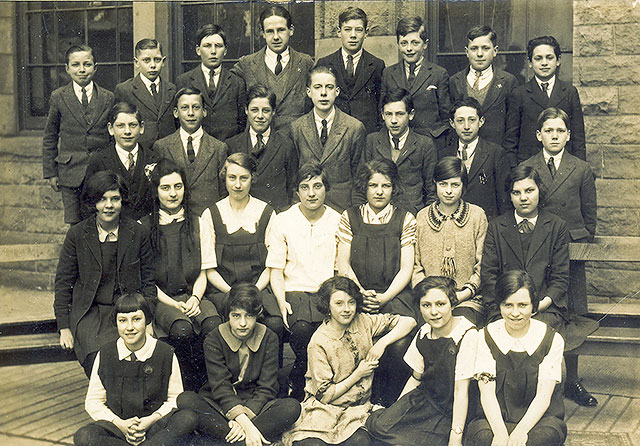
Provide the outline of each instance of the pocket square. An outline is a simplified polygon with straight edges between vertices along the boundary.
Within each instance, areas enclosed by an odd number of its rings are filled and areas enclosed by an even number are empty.
[[[435,85],[429,85],[427,88],[427,90],[437,90],[437,86]]]

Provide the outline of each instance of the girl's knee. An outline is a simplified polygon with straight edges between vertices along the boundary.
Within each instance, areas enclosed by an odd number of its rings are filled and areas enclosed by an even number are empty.
[[[201,325],[201,329],[203,337],[204,337],[217,328],[222,322],[221,318],[218,316],[212,316],[205,318]]]
[[[191,322],[184,320],[177,320],[172,323],[170,328],[169,335],[170,338],[179,341],[184,341],[189,339],[194,336],[194,331]]]

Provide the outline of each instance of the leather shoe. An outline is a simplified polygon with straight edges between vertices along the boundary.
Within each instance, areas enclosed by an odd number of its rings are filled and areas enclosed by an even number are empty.
[[[573,383],[565,385],[564,396],[572,400],[581,406],[590,407],[595,407],[598,403],[597,399],[593,396],[585,389],[580,380]]]

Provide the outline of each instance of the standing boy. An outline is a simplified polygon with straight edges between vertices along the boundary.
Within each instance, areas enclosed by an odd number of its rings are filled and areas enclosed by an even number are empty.
[[[341,12],[338,18],[339,23],[338,34],[341,40],[341,48],[334,53],[318,60],[318,65],[330,66],[336,75],[337,84],[341,93],[336,100],[336,106],[346,113],[361,121],[369,134],[380,129],[380,117],[378,110],[382,72],[385,67],[385,62],[363,49],[363,44],[368,32],[368,21],[366,13],[362,9],[355,7],[349,7]]]
[[[290,205],[292,198],[294,178],[298,169],[298,155],[293,144],[289,138],[273,130],[272,121],[276,111],[276,95],[265,86],[257,84],[248,89],[248,101],[246,112],[249,124],[244,132],[231,138],[226,141],[229,148],[229,153],[242,152],[253,155],[257,161],[257,181],[251,185],[251,195],[269,203],[276,211],[281,211]]]
[[[270,283],[281,311],[284,322],[291,332],[290,344],[296,356],[294,364],[290,374],[291,396],[301,400],[304,395],[305,373],[307,369],[307,347],[312,335],[324,318],[315,305],[314,295],[325,280],[334,276],[337,250],[336,234],[340,218],[340,214],[325,205],[325,197],[331,186],[326,173],[318,162],[311,162],[301,167],[296,180],[296,192],[300,202],[275,217],[267,241],[268,254],[265,265],[271,270]]]
[[[92,48],[86,45],[74,45],[68,49],[65,55],[66,64],[65,69],[71,78],[72,82],[53,91],[50,98],[50,106],[43,139],[43,178],[48,179],[53,191],[61,191],[64,208],[64,221],[70,225],[81,221],[79,201],[90,153],[109,143],[110,139],[107,130],[107,121],[109,112],[114,102],[114,94],[100,87],[92,81],[96,68],[95,60]]]
[[[336,82],[336,77],[331,68],[324,66],[316,66],[309,73],[307,83],[307,94],[314,104],[314,109],[291,124],[290,133],[295,146],[298,151],[301,165],[310,161],[320,162],[332,185],[332,190],[327,196],[327,203],[335,209],[341,212],[352,206],[352,201],[355,191],[353,186],[359,164],[363,156],[366,137],[366,131],[362,123],[334,106],[335,101],[340,92]]]
[[[199,215],[206,209],[212,207],[220,198],[224,186],[219,177],[219,173],[223,166],[227,155],[227,145],[203,131],[202,122],[207,114],[201,92],[191,88],[183,88],[178,91],[175,98],[174,115],[180,121],[180,129],[172,134],[154,143],[153,152],[159,158],[167,158],[172,160],[185,171],[190,192],[189,206],[193,212]]]
[[[452,76],[449,83],[451,100],[455,102],[467,96],[474,98],[480,103],[484,112],[485,123],[480,128],[480,136],[485,140],[502,146],[506,124],[506,108],[507,96],[517,85],[517,80],[512,74],[496,68],[492,65],[498,51],[496,32],[490,27],[486,25],[479,25],[472,28],[467,35],[468,42],[465,50],[470,66]]]
[[[296,51],[289,46],[289,41],[294,32],[294,26],[289,11],[281,6],[275,5],[270,5],[261,12],[259,20],[263,36],[267,46],[253,54],[241,57],[232,70],[243,78],[248,88],[258,83],[265,85],[276,94],[276,112],[273,123],[273,129],[278,130],[288,125],[309,110],[305,89],[307,74],[314,64],[310,56]]]
[[[414,118],[415,112],[412,100],[408,91],[403,89],[394,89],[386,92],[382,97],[381,103],[382,109],[381,115],[385,123],[385,128],[377,132],[368,135],[365,152],[365,161],[384,158],[392,160],[396,165],[405,190],[394,198],[396,205],[415,214],[424,207],[436,199],[435,185],[433,181],[433,173],[437,160],[437,151],[432,138],[417,133],[409,128],[409,124]]]
[[[583,114],[577,89],[570,82],[561,80],[557,76],[557,70],[560,65],[561,48],[557,40],[551,36],[542,36],[530,40],[527,45],[527,52],[530,68],[534,71],[534,76],[529,82],[514,89],[508,97],[508,108],[506,132],[503,145],[509,157],[512,166],[523,161],[540,152],[542,145],[537,139],[537,119],[542,111],[551,107],[562,109],[569,116],[571,137],[567,149],[571,154],[583,160],[586,160],[585,132]]]
[[[107,126],[110,135],[114,137],[115,143],[105,147],[91,155],[86,175],[88,179],[97,171],[111,171],[121,176],[127,188],[127,197],[123,204],[122,214],[134,220],[138,220],[152,211],[152,202],[150,190],[150,184],[145,174],[145,167],[153,161],[150,155],[151,148],[144,148],[139,142],[146,129],[142,120],[140,113],[135,106],[125,102],[117,102],[110,111]]]
[[[506,177],[510,170],[505,151],[498,145],[485,139],[479,135],[486,124],[486,115],[483,115],[483,110],[478,101],[472,97],[467,96],[457,101],[452,108],[450,122],[451,127],[455,130],[457,137],[454,143],[448,147],[445,156],[456,156],[464,162],[468,175],[468,181],[463,193],[463,199],[482,208],[488,220],[501,214],[510,208],[510,201],[505,189]]]
[[[446,142],[446,137],[449,126],[447,122],[449,115],[450,102],[449,95],[449,78],[446,70],[442,67],[426,60],[424,54],[428,45],[428,39],[422,18],[416,16],[404,18],[399,21],[396,32],[398,46],[402,57],[402,61],[384,69],[382,78],[381,95],[392,89],[404,89],[409,91],[415,108],[415,114],[412,124],[413,128],[416,132],[433,138],[439,150],[444,149]]]
[[[176,80],[177,88],[180,89],[189,87],[197,89],[203,93],[204,104],[207,112],[202,124],[205,131],[210,135],[223,141],[242,132],[246,124],[246,116],[244,110],[246,103],[246,91],[244,81],[239,77],[222,66],[223,59],[227,52],[227,38],[222,28],[214,24],[205,24],[196,32],[196,52],[201,60],[201,64],[192,70],[182,74]]]
[[[136,107],[144,123],[144,133],[140,133],[139,143],[147,149],[151,149],[155,141],[176,131],[176,127],[171,106],[176,90],[175,85],[161,78],[160,74],[166,60],[162,46],[156,39],[145,38],[136,43],[135,50],[134,64],[139,73],[134,77],[117,85],[114,92],[116,102],[124,101]]]

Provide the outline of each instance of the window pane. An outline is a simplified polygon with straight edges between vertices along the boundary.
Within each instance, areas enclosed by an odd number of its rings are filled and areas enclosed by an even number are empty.
[[[461,70],[466,68],[468,65],[468,60],[466,56],[441,55],[437,57],[437,64],[445,68],[448,72],[449,76],[451,76]]]
[[[59,56],[58,63],[66,63],[64,56],[67,49],[73,45],[80,45],[85,43],[84,12],[78,11],[61,12],[57,13],[58,19],[58,40]]]
[[[119,51],[119,61],[131,61],[133,56],[134,49],[133,36],[133,27],[131,26],[133,23],[133,12],[132,8],[123,8],[118,10]],[[127,78],[122,78],[123,80]]]
[[[31,87],[28,92],[29,96],[30,112],[31,116],[46,116],[48,112],[49,98],[51,92],[57,84],[53,83],[51,72],[55,72],[55,68],[51,69],[47,68],[30,68],[28,72],[29,83]]]
[[[54,35],[55,27],[54,17],[53,13],[35,13],[28,15],[29,49],[30,56],[29,60],[29,64],[55,63],[58,59],[56,56],[56,50],[55,46],[56,40]]]
[[[57,1],[53,2],[43,2],[43,4],[46,3],[53,3],[56,10],[57,9],[76,9],[85,8],[90,5],[87,4],[95,3],[97,2],[69,1]]]
[[[466,35],[469,29],[481,22],[481,14],[482,2],[475,0],[466,0],[464,1],[455,1],[439,2],[439,25],[438,52],[463,52],[467,42]]]
[[[111,9],[109,10],[92,10],[88,11],[88,45],[94,49],[95,56],[98,63],[108,61],[117,61],[116,34],[116,10]]]
[[[223,27],[228,41],[228,51],[225,57],[228,59],[238,59],[243,55],[251,53],[251,11],[248,3],[229,3],[219,4],[218,11],[217,23]]]
[[[315,33],[314,10],[314,2],[308,2],[300,3],[296,2],[291,4],[290,10],[293,20],[295,28],[295,32],[290,41],[291,46],[295,49],[314,57],[315,51]],[[261,43],[264,45],[264,39]]]
[[[132,78],[134,73],[133,65],[132,63],[130,64],[123,64],[119,66],[119,81],[121,82],[127,79]]]
[[[118,65],[99,65],[95,75],[94,80],[102,87],[108,90],[113,91],[118,83]]]
[[[183,56],[184,60],[199,60],[199,58],[196,54],[195,50],[196,46],[199,42],[196,42],[196,33],[198,28],[204,24],[211,23],[215,23],[214,10],[214,5],[196,5],[192,6],[183,6]]]
[[[490,2],[486,2],[485,6],[484,23],[493,28],[497,34],[497,43],[499,50],[508,51],[526,51],[527,33],[526,27],[527,19],[526,2],[519,0],[510,0],[512,1]]]
[[[572,49],[573,13],[573,3],[568,1],[529,0],[529,34],[530,38],[545,35],[553,35],[560,43],[562,50]],[[534,20],[540,17],[544,17],[544,20]]]

